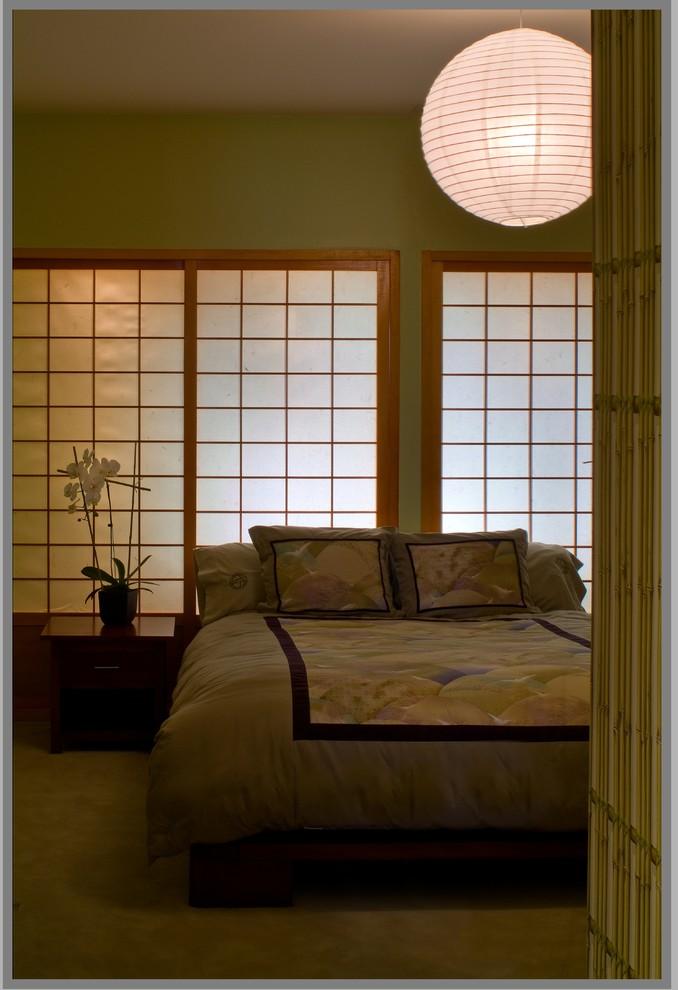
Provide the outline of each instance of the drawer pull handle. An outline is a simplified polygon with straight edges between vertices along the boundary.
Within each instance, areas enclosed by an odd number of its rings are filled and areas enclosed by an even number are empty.
[[[120,669],[120,666],[118,665],[99,666],[95,665],[94,668],[96,670],[115,670]]]

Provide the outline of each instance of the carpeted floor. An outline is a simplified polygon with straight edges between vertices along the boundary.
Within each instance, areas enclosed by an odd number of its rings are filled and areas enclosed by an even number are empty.
[[[146,755],[127,752],[71,752],[49,755],[47,725],[19,723],[16,728],[14,803],[14,978],[19,979],[185,979],[374,979],[397,980],[458,979],[581,979],[586,977],[586,915],[584,870],[513,867],[428,866],[315,868],[297,875],[293,908],[199,910],[186,906],[186,857],[146,864],[144,819]]]

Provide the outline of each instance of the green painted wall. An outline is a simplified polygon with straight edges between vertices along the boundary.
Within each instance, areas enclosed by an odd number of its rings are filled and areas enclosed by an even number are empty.
[[[568,216],[547,225],[519,231],[486,223],[457,208],[439,189],[427,171],[420,149],[417,113],[398,115],[29,115],[16,117],[14,136],[14,245],[25,248],[393,248],[401,252],[401,527],[419,527],[420,270],[422,249],[590,251],[592,240],[592,210],[590,201]]]

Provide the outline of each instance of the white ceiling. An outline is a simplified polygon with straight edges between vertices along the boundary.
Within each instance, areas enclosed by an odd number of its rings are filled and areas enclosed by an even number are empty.
[[[435,76],[458,51],[489,33],[519,26],[519,11],[477,9],[469,10],[215,10],[35,10],[14,12],[14,96],[16,109],[27,111],[242,112],[400,112],[420,109]],[[589,10],[523,11],[523,26],[552,31],[590,50]]]

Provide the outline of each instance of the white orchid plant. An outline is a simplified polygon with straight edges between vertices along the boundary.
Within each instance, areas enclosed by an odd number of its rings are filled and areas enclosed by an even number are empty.
[[[152,555],[148,555],[131,570],[131,557],[135,492],[151,490],[141,485],[137,473],[137,444],[135,443],[132,483],[116,477],[121,467],[117,460],[96,457],[94,450],[85,449],[81,458],[73,446],[74,461],[57,472],[72,479],[64,486],[64,496],[69,499],[68,513],[84,513],[77,520],[87,522],[93,552],[94,566],[82,567],[81,573],[101,585],[87,595],[85,602],[107,587],[130,588],[135,575],[140,590],[153,590],[141,584],[140,569]],[[110,485],[120,485],[132,489],[129,534],[127,542],[127,566],[116,554]],[[100,514],[97,508],[105,491],[107,497],[109,520],[107,525],[109,532],[110,572],[100,567],[95,536],[94,520]],[[151,580],[145,584],[157,584]]]

